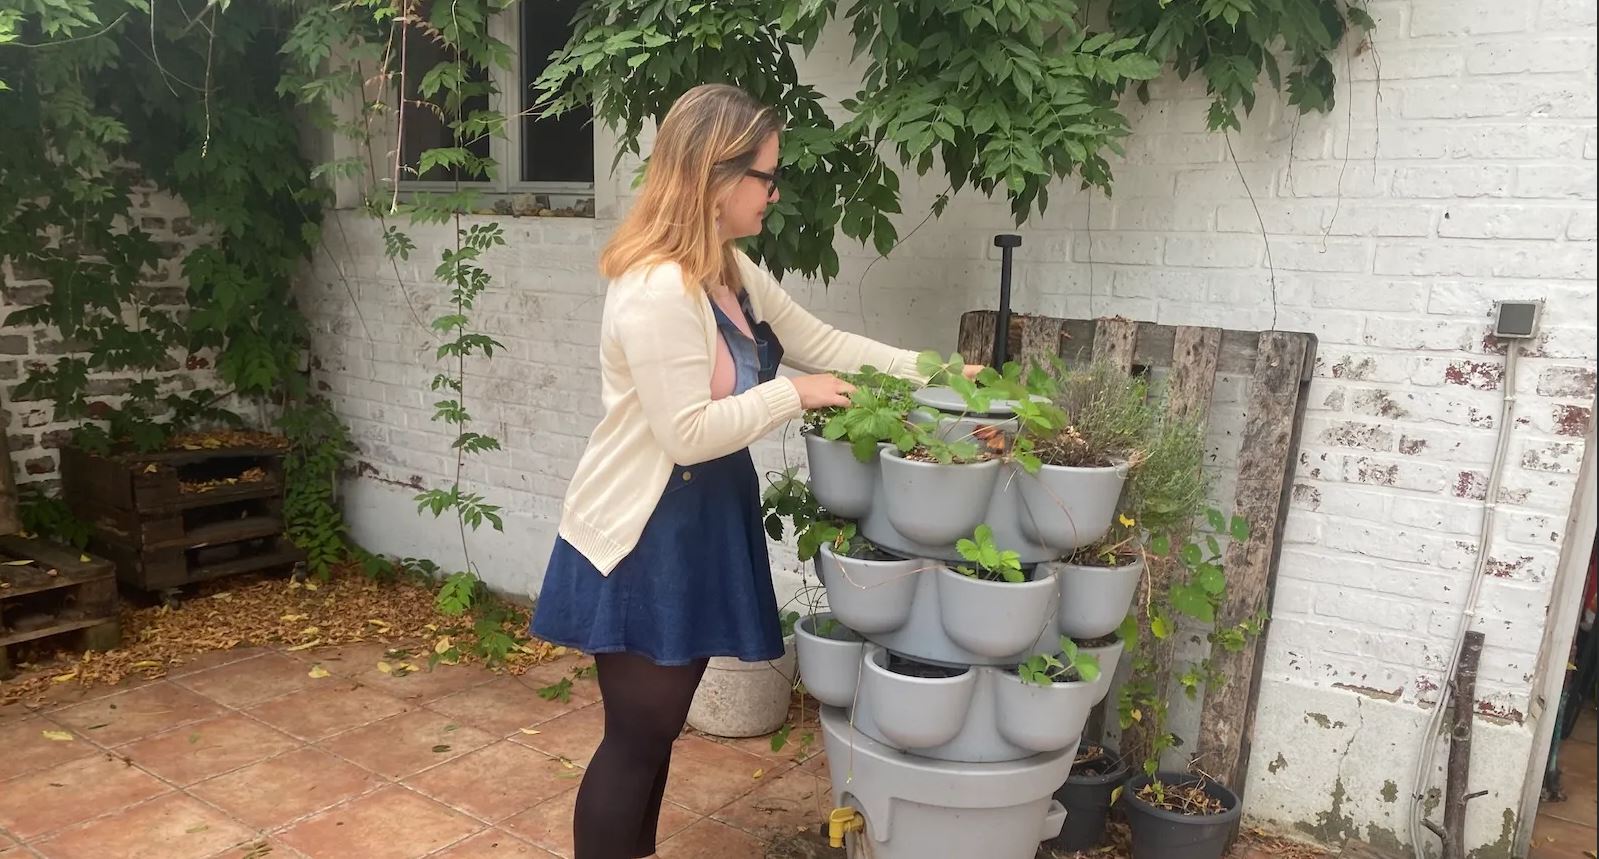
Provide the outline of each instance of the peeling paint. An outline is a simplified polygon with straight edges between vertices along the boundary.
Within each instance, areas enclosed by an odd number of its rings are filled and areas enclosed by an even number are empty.
[[[1468,855],[1468,859],[1514,859],[1514,852],[1517,817],[1512,809],[1507,808],[1503,810],[1501,834],[1498,840],[1492,844],[1484,845],[1472,850]]]
[[[1287,767],[1288,763],[1282,753],[1279,752],[1274,760],[1268,764],[1268,771],[1275,775],[1278,771]]]
[[[1353,692],[1360,695],[1393,703],[1399,701],[1402,695],[1402,689],[1389,691],[1345,683],[1333,683],[1333,687]]]
[[[1557,435],[1577,437],[1584,436],[1592,417],[1592,409],[1586,406],[1564,405],[1556,405],[1554,411],[1554,428]]]
[[[1374,824],[1367,824],[1366,842],[1381,851],[1400,856],[1407,855],[1409,851],[1405,844],[1400,840],[1394,831],[1379,827]]]
[[[1325,714],[1319,713],[1308,713],[1304,715],[1307,722],[1313,722],[1323,729],[1327,729],[1331,727],[1331,720]]]
[[[1397,801],[1398,793],[1397,786],[1395,782],[1391,780],[1385,780],[1384,785],[1380,793],[1381,798],[1386,802],[1393,803]]]
[[[1398,444],[1398,448],[1400,453],[1408,455],[1417,455],[1426,451],[1430,443],[1425,439],[1414,438],[1407,436],[1402,436]]]
[[[1444,381],[1449,384],[1465,386],[1484,391],[1497,390],[1500,386],[1504,373],[1504,366],[1495,362],[1457,361],[1447,367],[1444,374]]]
[[[1486,700],[1479,700],[1476,704],[1475,709],[1479,717],[1505,724],[1522,724],[1525,719],[1524,713],[1513,707],[1498,705]]]
[[[1340,844],[1349,839],[1359,837],[1359,831],[1351,814],[1345,814],[1343,808],[1346,792],[1342,777],[1335,781],[1332,793],[1332,804],[1328,810],[1318,813],[1315,824],[1302,821],[1294,823],[1296,828],[1310,835],[1321,843],[1331,845]]]
[[[1458,473],[1454,488],[1455,497],[1474,500],[1485,500],[1487,493],[1487,479],[1485,475],[1476,471],[1462,471]]]

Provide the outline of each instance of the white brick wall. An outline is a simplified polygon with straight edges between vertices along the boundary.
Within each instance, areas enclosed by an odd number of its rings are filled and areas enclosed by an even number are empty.
[[[1592,1],[1378,0],[1373,38],[1337,54],[1338,104],[1329,116],[1296,117],[1268,96],[1231,140],[1236,166],[1219,136],[1205,133],[1203,85],[1160,79],[1150,105],[1128,105],[1135,135],[1112,198],[1064,188],[1027,228],[1016,260],[1015,305],[1020,311],[1083,317],[1118,314],[1165,323],[1312,331],[1320,338],[1263,679],[1261,713],[1296,722],[1295,698],[1308,688],[1369,718],[1373,706],[1413,735],[1391,737],[1399,755],[1413,754],[1423,702],[1433,700],[1476,555],[1482,502],[1497,431],[1514,432],[1478,626],[1487,633],[1480,707],[1508,719],[1494,747],[1505,772],[1520,772],[1532,735],[1525,725],[1542,626],[1595,390],[1595,19]],[[591,260],[613,222],[502,220],[509,232],[485,315],[509,349],[469,391],[474,413],[508,444],[479,471],[491,496],[507,505],[532,555],[484,574],[505,587],[534,590],[565,480],[592,421],[594,334],[599,290]],[[364,472],[400,484],[441,479],[445,437],[426,420],[427,339],[384,260],[372,224],[350,213],[341,218],[351,251],[337,260],[348,289],[323,259],[306,280],[327,382],[362,437]],[[998,267],[991,234],[1014,229],[1003,204],[966,196],[919,230],[886,262],[845,241],[842,276],[829,289],[791,277],[786,285],[801,302],[837,324],[912,348],[952,348],[959,312],[994,305]],[[1516,422],[1499,427],[1505,348],[1488,337],[1488,313],[1495,298],[1545,298],[1544,331],[1523,351]],[[1265,772],[1278,743],[1294,742],[1288,723],[1260,723],[1250,789],[1270,789],[1252,813],[1287,824],[1317,819],[1328,795]],[[403,279],[418,313],[441,290],[424,279],[448,230],[426,230]],[[823,93],[848,93],[847,40],[826,39],[807,67]],[[1500,809],[1518,807],[1519,782],[1472,806],[1477,844],[1497,839]],[[1348,797],[1338,814],[1401,832],[1403,819],[1374,794]],[[452,551],[449,528],[428,539],[413,520],[366,524],[370,530]],[[906,175],[908,233],[937,188]],[[762,468],[801,456],[792,436],[757,446]],[[600,188],[602,215],[625,207],[630,173]],[[1237,435],[1218,425],[1209,441],[1225,461],[1236,454]],[[1329,766],[1349,745],[1341,736],[1313,766]],[[1408,789],[1409,765],[1390,767],[1402,797]]]

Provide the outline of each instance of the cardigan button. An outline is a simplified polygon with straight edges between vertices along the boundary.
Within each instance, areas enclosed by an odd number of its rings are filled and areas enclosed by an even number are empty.
[[[686,469],[682,474],[682,480],[686,481],[690,480],[692,476],[692,472]]]

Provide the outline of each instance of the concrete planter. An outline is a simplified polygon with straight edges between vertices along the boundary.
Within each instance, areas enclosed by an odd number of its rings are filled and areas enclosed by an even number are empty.
[[[983,657],[1001,659],[1023,650],[1049,627],[1049,620],[1058,600],[1056,578],[1047,572],[1047,567],[1039,567],[1041,578],[1021,583],[988,581],[964,575],[945,566],[936,572],[941,622],[950,639],[959,646]]]
[[[1106,567],[1059,563],[1053,565],[1059,585],[1059,604],[1056,613],[1056,627],[1061,634],[1080,639],[1098,638],[1114,632],[1125,619],[1144,570],[1144,562],[1140,559],[1120,567]]]
[[[944,465],[907,459],[895,449],[882,451],[880,462],[887,518],[898,533],[916,542],[931,545],[949,544],[970,533],[984,520],[1000,469],[1000,460],[989,460],[973,463]]]
[[[1085,681],[1061,682],[1043,686],[1026,683],[1014,672],[995,670],[995,687],[998,731],[1010,743],[1034,752],[1054,751],[1079,742],[1090,711],[1098,701],[1096,684]]]
[[[937,747],[955,738],[964,725],[976,685],[977,675],[970,667],[941,669],[921,662],[895,669],[890,668],[891,654],[875,647],[866,654],[862,678],[862,696],[872,699],[879,729],[886,740],[899,749],[917,749]],[[914,668],[929,669],[920,676],[907,672]]]
[[[1109,528],[1127,473],[1125,466],[1118,465],[1099,468],[1083,468],[1043,465],[1035,475],[1016,469],[1016,481],[1023,501],[1020,522],[1021,531],[1031,540],[1052,547],[1063,555],[1093,543],[1103,536]]]
[[[808,459],[810,487],[818,503],[834,515],[848,519],[856,519],[864,515],[871,506],[878,474],[878,455],[875,451],[866,462],[858,460],[849,442],[829,440],[815,433],[804,433],[804,438]]]
[[[931,565],[920,559],[881,561],[837,556],[830,546],[823,546],[815,558],[817,574],[828,594],[828,604],[836,618],[857,633],[868,635],[890,632],[904,626],[910,615],[918,580]]]
[[[796,626],[795,639],[801,678],[807,691],[822,704],[839,707],[851,707],[855,702],[866,642],[827,611],[803,618]]]
[[[797,672],[795,639],[791,636],[785,640],[785,653],[776,660],[749,663],[730,657],[714,657],[709,662],[703,679],[692,700],[687,719],[689,726],[712,736],[735,738],[761,736],[775,732],[787,718]]]

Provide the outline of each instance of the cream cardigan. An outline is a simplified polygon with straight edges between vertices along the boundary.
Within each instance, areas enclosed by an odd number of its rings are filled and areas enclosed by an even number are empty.
[[[674,466],[709,461],[745,448],[783,423],[802,414],[799,394],[791,380],[780,376],[735,396],[711,400],[710,385],[718,330],[708,296],[700,288],[686,288],[681,269],[673,263],[632,269],[609,284],[601,322],[601,400],[606,412],[592,434],[566,492],[558,533],[606,576],[635,547]],[[852,372],[868,364],[899,377],[917,379],[916,354],[827,326],[793,301],[770,274],[739,252],[737,262],[756,320],[768,322],[783,347],[784,363],[804,372]]]

